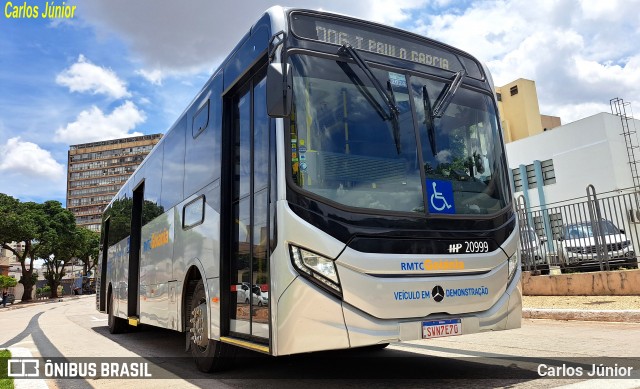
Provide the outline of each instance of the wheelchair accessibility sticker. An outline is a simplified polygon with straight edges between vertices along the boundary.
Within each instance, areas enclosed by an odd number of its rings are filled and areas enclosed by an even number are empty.
[[[448,181],[426,179],[427,187],[427,192],[429,199],[429,213],[452,214],[456,214],[455,209],[453,192],[452,183]]]

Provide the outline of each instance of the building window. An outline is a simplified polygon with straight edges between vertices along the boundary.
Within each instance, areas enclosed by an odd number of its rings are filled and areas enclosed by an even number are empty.
[[[562,213],[548,213],[548,219],[549,225],[553,239],[559,239],[562,234],[563,222]],[[537,213],[533,219],[535,229],[538,236],[545,236],[545,229],[543,215]]]
[[[552,158],[541,162],[543,185],[544,186],[557,183],[556,182],[555,172]],[[526,170],[527,178],[526,176],[528,190],[537,187],[537,181],[535,173],[535,164],[526,165]],[[514,182],[514,192],[519,192],[523,190],[523,180],[520,173],[520,168],[512,169],[512,173]]]
[[[532,189],[536,187],[537,183],[535,172],[535,168],[533,164],[529,165],[527,165],[526,168],[528,187],[530,189]]]
[[[516,169],[512,169],[512,173],[514,185],[514,192],[519,192],[523,190],[522,183],[522,178],[520,172],[520,171],[517,167]]]
[[[546,160],[541,162],[543,181],[543,185],[547,185],[556,183],[555,171],[554,169],[553,160],[549,159],[551,160]]]
[[[496,93],[497,101],[502,101],[501,93]]]
[[[512,86],[510,89],[510,95],[512,96],[518,94],[518,89],[517,84],[516,86]]]

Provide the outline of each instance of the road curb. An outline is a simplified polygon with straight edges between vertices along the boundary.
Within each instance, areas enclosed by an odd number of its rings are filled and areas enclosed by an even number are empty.
[[[583,321],[627,322],[640,323],[640,310],[583,310],[561,309],[526,308],[522,310],[523,318],[532,319],[570,320]]]
[[[68,301],[76,300],[81,298],[94,296],[96,295],[79,295],[75,296],[68,296],[57,298],[48,299],[32,300],[28,302],[20,302],[13,304],[11,304],[4,308],[0,308],[0,312],[7,310],[21,309],[36,305],[46,304],[50,304]]]

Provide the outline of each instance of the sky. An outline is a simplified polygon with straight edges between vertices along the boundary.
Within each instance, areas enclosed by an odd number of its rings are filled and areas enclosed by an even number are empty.
[[[22,18],[18,6],[37,7],[40,15],[45,9],[45,0],[0,0],[3,12],[0,16],[0,191],[23,201],[57,200],[65,204],[68,145],[144,134],[165,133],[229,52],[267,8],[278,3],[264,0],[238,1],[212,0],[89,0],[49,1],[50,5],[76,6],[72,18]],[[340,13],[405,29],[452,45],[468,52],[486,63],[498,87],[520,78],[535,80],[541,113],[561,117],[564,124],[602,112],[610,112],[609,100],[618,97],[630,103],[628,114],[636,109],[640,118],[640,0],[477,1],[467,0],[301,0],[281,5]]]

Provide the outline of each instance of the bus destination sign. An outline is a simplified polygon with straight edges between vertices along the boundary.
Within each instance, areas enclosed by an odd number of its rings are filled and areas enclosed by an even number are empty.
[[[408,37],[399,38],[379,29],[375,30],[371,27],[354,24],[350,25],[343,21],[327,19],[316,16],[294,13],[292,17],[292,27],[295,34],[304,38],[337,45],[349,44],[356,49],[375,53],[452,71],[466,70],[471,74],[478,74],[479,70],[472,60],[466,60],[465,64],[469,67],[471,61],[473,69],[465,69],[456,55],[450,52],[431,46],[425,43],[415,41]]]
[[[342,45],[347,43],[357,49],[411,61],[448,70],[451,70],[451,65],[455,66],[457,60],[454,56],[444,53],[440,53],[432,49],[427,50],[423,47],[411,47],[412,45],[405,41],[396,40],[383,35],[377,36],[372,36],[361,30],[357,30],[350,32],[346,32],[351,29],[345,28],[338,29],[335,27],[340,27],[317,21],[316,24],[317,40],[338,45]]]

